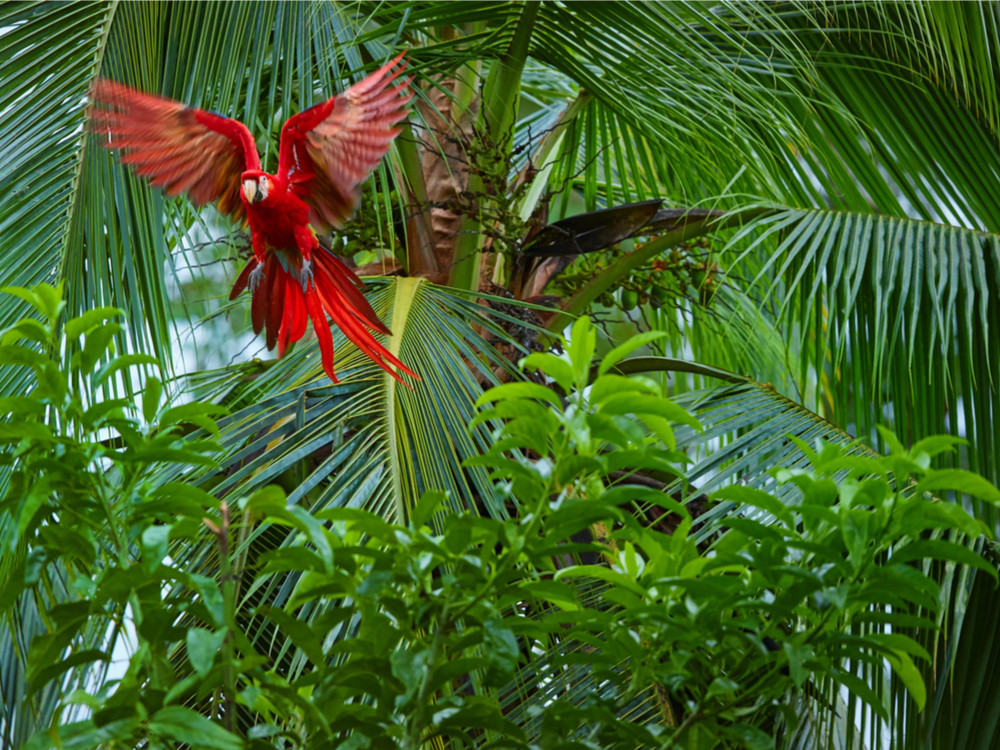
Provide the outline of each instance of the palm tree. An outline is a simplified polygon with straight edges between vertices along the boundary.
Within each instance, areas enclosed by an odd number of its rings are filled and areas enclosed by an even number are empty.
[[[154,354],[173,397],[213,399],[233,411],[223,426],[224,471],[201,479],[216,493],[244,494],[276,481],[309,507],[357,505],[403,520],[426,488],[446,490],[454,506],[502,516],[507,508],[485,506],[487,474],[460,464],[489,443],[487,428],[467,429],[483,386],[515,375],[511,362],[580,312],[597,313],[612,341],[638,326],[669,332],[667,342],[633,367],[671,378],[675,393],[707,427],[684,437],[701,493],[737,481],[770,487],[769,467],[802,465],[806,457],[789,436],[846,442],[856,434],[883,448],[874,426],[888,423],[907,443],[936,432],[969,439],[954,460],[997,481],[998,356],[988,326],[1000,324],[1000,206],[989,179],[999,173],[996,4],[929,3],[848,5],[648,3],[171,4],[94,2],[68,5],[6,3],[0,10],[0,125],[6,158],[0,183],[0,240],[5,286],[62,280],[71,315],[99,304],[124,308],[132,324],[118,338],[119,351]],[[417,390],[402,388],[355,352],[338,349],[339,387],[324,380],[313,341],[278,361],[245,361],[187,373],[181,351],[202,327],[245,334],[244,301],[221,302],[238,263],[215,263],[240,252],[239,228],[150,189],[86,139],[84,102],[90,83],[100,74],[240,118],[257,134],[265,161],[275,159],[279,124],[379,63],[400,46],[408,46],[420,93],[411,122],[368,187],[364,208],[344,233],[342,248],[373,268],[401,273],[371,281],[373,305],[393,329],[392,349],[425,379]],[[998,728],[990,670],[996,606],[987,587],[957,577],[943,593],[951,607],[927,710],[917,712],[896,677],[886,677],[884,701],[899,708],[886,732],[897,746],[992,747]],[[595,254],[536,260],[553,237],[543,226],[576,214],[591,214],[555,230]],[[882,724],[851,706],[840,714],[860,743],[879,747]],[[31,636],[30,617],[4,636],[3,670],[16,670],[18,640]],[[14,701],[4,701],[5,728],[42,726]],[[0,322],[7,326],[25,313],[17,298],[0,300]],[[22,371],[0,371],[4,395],[26,388]],[[556,293],[556,310],[520,307],[516,301]],[[603,216],[594,211],[657,199],[664,201]],[[700,519],[708,537],[728,507]],[[595,226],[604,238],[584,246]]]

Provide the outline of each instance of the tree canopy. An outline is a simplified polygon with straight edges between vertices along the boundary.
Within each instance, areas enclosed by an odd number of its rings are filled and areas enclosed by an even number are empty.
[[[49,727],[77,726],[79,747],[115,742],[222,747],[340,741],[456,747],[510,739],[528,746],[910,747],[993,747],[997,731],[993,649],[997,452],[1000,212],[990,180],[999,173],[996,3],[420,3],[6,3],[0,7],[0,250],[6,294],[0,296],[5,459],[0,598],[0,737],[10,746],[47,746]],[[325,241],[366,276],[369,300],[393,333],[385,345],[423,379],[411,389],[395,382],[333,330],[340,384],[325,377],[314,338],[275,361],[251,335],[246,300],[227,293],[249,250],[245,229],[214,211],[152,189],[96,143],[88,125],[87,92],[99,76],[241,119],[253,132],[267,169],[275,165],[280,124],[406,50],[418,98],[389,155],[367,183],[359,213]],[[133,673],[106,683],[116,642],[130,642]],[[411,722],[389,732],[375,708],[390,704]],[[386,678],[352,694],[351,669]],[[327,708],[339,700],[356,707],[340,725]],[[365,622],[396,629],[381,642]],[[456,595],[432,596],[446,578]]]

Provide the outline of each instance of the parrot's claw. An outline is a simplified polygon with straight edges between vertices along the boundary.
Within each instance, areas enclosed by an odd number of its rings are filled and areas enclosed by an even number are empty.
[[[302,264],[299,275],[302,285],[303,291],[307,291],[308,285],[313,279],[313,265],[311,261],[307,259],[305,259]]]
[[[264,276],[264,263],[259,263],[251,272],[248,279],[248,285],[251,293],[255,293],[259,286]]]

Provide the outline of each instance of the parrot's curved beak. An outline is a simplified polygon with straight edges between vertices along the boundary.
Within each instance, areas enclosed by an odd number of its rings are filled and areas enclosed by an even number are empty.
[[[243,191],[247,201],[252,203],[256,201],[258,197],[258,185],[256,180],[252,179],[247,179],[243,181]]]

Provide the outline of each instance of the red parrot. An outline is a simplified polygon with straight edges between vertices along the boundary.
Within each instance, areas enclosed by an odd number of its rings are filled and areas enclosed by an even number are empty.
[[[342,93],[289,118],[282,127],[277,174],[264,173],[252,134],[242,122],[101,78],[92,87],[91,119],[94,131],[105,137],[103,145],[121,151],[122,161],[170,195],[187,193],[197,205],[217,200],[220,212],[249,223],[254,254],[234,284],[230,300],[249,286],[252,294],[251,317],[256,334],[265,328],[267,348],[278,346],[279,356],[305,333],[308,318],[313,322],[325,371],[336,382],[329,317],[360,350],[397,380],[404,383],[398,371],[420,378],[376,340],[371,331],[390,334],[361,292],[362,282],[341,260],[320,246],[314,228],[326,234],[350,217],[360,197],[359,186],[387,152],[399,129],[393,126],[406,117],[411,77],[393,85],[406,67],[402,54]]]

